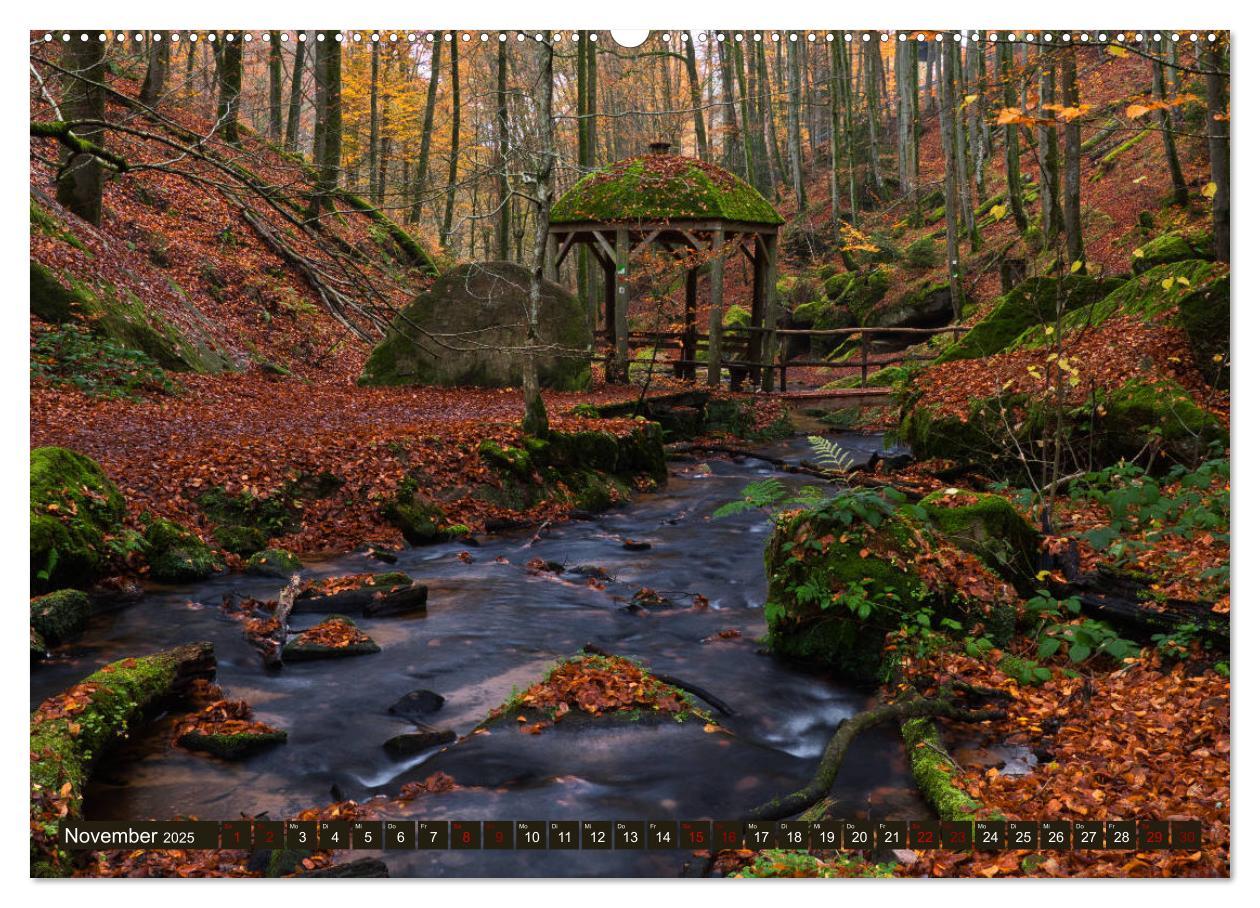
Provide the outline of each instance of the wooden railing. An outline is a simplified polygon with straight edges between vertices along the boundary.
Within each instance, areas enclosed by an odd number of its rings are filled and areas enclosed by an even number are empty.
[[[858,357],[841,360],[818,359],[788,360],[788,343],[778,342],[778,357],[770,362],[739,358],[739,354],[721,357],[721,365],[728,370],[732,389],[738,389],[746,378],[750,378],[754,386],[759,386],[762,370],[770,369],[778,373],[780,391],[786,391],[788,367],[808,367],[841,370],[860,369],[859,387],[866,387],[871,368],[910,362],[935,360],[936,355],[899,351],[878,354],[879,360],[872,362],[871,339],[877,336],[929,337],[941,334],[952,334],[956,338],[970,329],[966,326],[951,325],[935,328],[889,327],[871,327],[824,329],[777,329],[743,326],[724,326],[722,350],[747,352],[752,346],[748,341],[751,335],[773,332],[775,339],[794,337],[858,338]],[[677,357],[658,360],[658,365],[670,368],[676,377],[695,380],[697,368],[707,368],[708,360],[683,355],[690,348],[699,352],[707,349],[708,337],[697,333],[691,336],[681,331],[637,331],[629,333],[629,345],[632,350],[658,346],[661,352],[677,352]],[[595,358],[606,361],[607,354]],[[600,332],[606,343],[610,340]]]

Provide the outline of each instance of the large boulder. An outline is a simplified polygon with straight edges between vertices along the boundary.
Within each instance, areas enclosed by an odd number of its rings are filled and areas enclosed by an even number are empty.
[[[891,491],[850,490],[814,508],[779,513],[765,551],[769,587],[765,609],[769,647],[776,655],[817,666],[859,681],[872,681],[883,675],[889,655],[886,636],[905,625],[935,624],[944,619],[955,621],[968,632],[981,633],[1002,646],[1015,628],[1017,593],[1001,574],[1023,580],[1026,561],[1011,554],[1025,550],[1036,534],[1009,504],[996,496],[961,494],[948,501],[937,499],[922,505],[907,504]]]
[[[32,589],[39,593],[67,586],[83,586],[95,579],[105,567],[110,556],[109,540],[122,532],[125,504],[122,495],[96,462],[81,454],[61,447],[41,447],[30,452],[30,548]]]
[[[451,387],[516,387],[521,385],[523,356],[518,351],[526,345],[530,275],[528,269],[510,262],[481,262],[462,265],[445,273],[398,316],[385,339],[373,351],[359,380],[364,385],[433,385]],[[582,304],[562,286],[544,280],[539,315],[541,342],[572,353],[541,356],[537,362],[541,385],[558,390],[582,390],[590,385],[589,351],[592,344],[592,330]]]
[[[937,362],[943,362],[987,356],[1003,351],[1024,333],[1035,326],[1053,325],[1056,321],[1060,295],[1064,313],[1079,310],[1101,300],[1124,282],[1117,279],[1100,279],[1082,274],[1070,274],[1063,277],[1041,276],[1030,278],[1017,285],[1001,297],[987,316],[975,324],[972,329],[944,352]]]
[[[1134,274],[1140,274],[1158,266],[1177,262],[1195,260],[1211,260],[1213,256],[1213,246],[1211,234],[1207,231],[1199,230],[1184,230],[1160,235],[1134,250],[1132,258],[1132,266]]]

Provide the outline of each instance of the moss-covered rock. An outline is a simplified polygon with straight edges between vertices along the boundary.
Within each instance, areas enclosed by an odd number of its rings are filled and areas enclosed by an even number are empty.
[[[298,557],[288,550],[281,548],[266,548],[251,555],[246,563],[245,569],[247,573],[264,576],[279,577],[286,577],[302,569],[303,565]]]
[[[130,349],[141,351],[163,368],[174,371],[219,372],[235,368],[234,362],[216,346],[208,334],[191,329],[183,330],[164,320],[132,293],[103,279],[80,280],[71,275],[58,274],[32,258],[30,262],[31,282],[30,311],[49,323],[80,322],[96,333]],[[184,296],[184,302],[193,312],[192,325],[206,320]]]
[[[844,494],[818,507],[778,516],[765,552],[769,588],[765,610],[771,650],[781,656],[815,665],[860,681],[873,681],[885,672],[887,655],[886,636],[925,609],[933,616],[965,618],[1007,636],[1014,603],[980,604],[960,589],[943,589],[935,579],[925,579],[915,560],[926,548],[949,549],[953,544],[925,518],[924,509],[864,498],[858,507]],[[994,589],[1003,587],[998,575],[988,574]],[[974,561],[976,573],[989,573],[983,563]]]
[[[1100,279],[1081,274],[1070,274],[1063,277],[1033,277],[1014,287],[999,299],[991,312],[938,358],[937,363],[988,356],[999,352],[1011,345],[1024,333],[1035,326],[1052,325],[1056,322],[1059,296],[1062,291],[1063,312],[1078,310],[1102,299],[1123,282],[1118,279]]]
[[[105,568],[110,555],[108,544],[111,537],[121,532],[125,508],[123,497],[97,463],[83,455],[58,446],[33,449],[30,454],[30,549],[32,588],[38,592],[65,586],[82,586],[94,579]]]
[[[203,752],[227,760],[241,760],[260,751],[287,741],[287,732],[279,729],[266,732],[213,733],[208,734],[198,731],[193,731],[180,736],[177,743],[188,750]]]
[[[1230,351],[1230,275],[1225,272],[1206,284],[1182,296],[1179,301],[1177,320],[1187,334],[1196,365],[1206,382],[1213,387],[1230,388],[1228,360]]]
[[[425,495],[414,478],[407,476],[399,483],[393,498],[382,507],[382,514],[389,522],[400,530],[408,543],[414,545],[423,545],[442,539],[442,527],[446,520],[445,514],[440,506]]]
[[[86,593],[78,590],[68,589],[50,593],[30,600],[30,623],[32,632],[38,634],[45,648],[73,638],[83,631],[91,611],[90,601]]]
[[[727,327],[748,327],[751,323],[751,313],[747,308],[737,305],[733,305],[728,307],[723,316],[723,325]]]
[[[953,307],[948,283],[927,281],[909,290],[894,301],[885,300],[871,309],[864,324],[873,327],[935,327],[949,323],[953,317]]]
[[[889,267],[881,265],[870,269],[858,272],[846,272],[835,276],[826,282],[823,288],[829,300],[846,308],[852,315],[858,324],[865,325],[870,314],[876,305],[882,300],[892,284],[892,273]]]
[[[551,221],[555,224],[590,222],[626,222],[703,219],[719,219],[738,222],[778,225],[784,222],[769,202],[749,184],[719,167],[695,159],[665,154],[648,154],[619,161],[583,178],[556,201],[552,208]]]
[[[297,635],[286,642],[283,648],[283,660],[287,662],[296,662],[348,657],[379,653],[381,648],[369,637],[358,630],[354,622],[350,618],[340,615],[332,615],[314,627]],[[334,626],[341,626],[333,629],[349,628],[353,633],[350,640],[343,645],[331,646],[319,641],[319,635],[322,630]]]
[[[952,544],[977,556],[996,572],[1018,584],[1028,584],[1038,572],[1040,540],[1039,534],[1007,499],[995,494],[946,489],[941,489],[926,496],[920,503],[933,527]]]
[[[70,854],[56,846],[57,824],[61,818],[75,819],[81,817],[82,799],[93,763],[112,743],[124,739],[142,718],[160,703],[179,694],[183,686],[195,678],[213,677],[215,662],[211,643],[197,643],[145,657],[124,659],[105,666],[66,693],[49,699],[33,712],[30,723],[30,761],[31,876],[67,876],[72,868]]]
[[[1064,441],[1098,467],[1145,455],[1156,469],[1178,463],[1192,463],[1206,454],[1213,443],[1227,444],[1228,432],[1213,415],[1199,406],[1182,386],[1169,378],[1150,381],[1132,380],[1119,387],[1101,391],[1088,403],[1063,410]],[[945,413],[910,396],[896,434],[921,459],[940,458],[973,464],[995,476],[1026,480],[1024,457],[1050,438],[1058,421],[1055,411],[1047,401],[1018,394],[973,399],[965,414]]]
[[[518,387],[522,384],[523,348],[527,338],[530,274],[523,266],[508,262],[477,262],[451,269],[415,298],[395,320],[385,339],[374,348],[358,381],[365,385],[432,385],[450,387]],[[583,390],[589,386],[592,333],[585,307],[563,286],[544,280],[539,315],[541,342],[565,352],[537,357],[539,381],[545,387],[561,390]]]
[[[1194,259],[1209,260],[1213,258],[1212,238],[1208,231],[1200,230],[1187,230],[1163,234],[1150,240],[1135,250],[1132,257],[1132,266],[1135,276],[1157,266]]]
[[[144,537],[151,578],[160,582],[177,583],[188,583],[203,580],[222,569],[223,565],[210,546],[205,543],[191,530],[171,521],[148,516]]]

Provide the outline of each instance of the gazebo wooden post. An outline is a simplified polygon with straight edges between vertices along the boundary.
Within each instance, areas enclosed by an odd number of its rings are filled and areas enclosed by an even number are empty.
[[[616,286],[614,311],[615,353],[616,366],[615,375],[617,382],[629,382],[629,372],[628,313],[630,302],[630,287],[629,266],[630,244],[629,231],[625,228],[619,228],[616,232],[615,286]]]
[[[776,229],[763,235],[766,250],[762,286],[765,296],[763,308],[764,320],[762,327],[770,329],[760,333],[765,339],[762,362],[773,363],[776,350],[776,337],[775,330],[778,320],[777,275],[777,259],[778,233]],[[774,368],[769,366],[762,371],[762,391],[774,391]]]
[[[753,295],[749,323],[752,328],[763,326],[766,306],[765,269],[766,257],[758,234],[750,234],[753,245]],[[764,347],[762,334],[756,330],[748,332],[746,343],[746,359],[752,363],[764,361],[761,354]],[[755,389],[761,382],[762,368],[755,365],[750,368],[750,386]]]
[[[605,339],[609,346],[610,354],[605,363],[605,380],[610,383],[616,380],[616,364],[613,352],[613,343],[615,335],[616,289],[617,281],[614,262],[610,260],[602,263],[602,268],[604,279],[604,308],[603,331]]]
[[[724,227],[719,223],[713,231],[712,240],[713,259],[710,263],[710,301],[707,385],[712,388],[716,388],[720,385],[722,348],[723,291],[724,258],[722,251],[724,240]]]
[[[696,375],[696,368],[694,362],[696,357],[697,337],[696,326],[698,287],[698,268],[689,268],[686,273],[685,296],[685,325],[682,354],[682,360],[691,361],[682,367],[682,375],[694,382]]]

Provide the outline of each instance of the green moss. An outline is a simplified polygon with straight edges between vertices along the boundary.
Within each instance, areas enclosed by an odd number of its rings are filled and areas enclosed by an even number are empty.
[[[911,367],[896,365],[898,366],[886,366],[868,375],[865,385],[869,387],[881,387],[896,388],[904,383],[912,375]],[[859,387],[861,383],[861,375],[852,375],[829,382],[822,387],[826,389],[834,389]]]
[[[1209,299],[1218,301],[1223,296],[1227,302],[1229,293],[1228,267],[1199,260],[1188,260],[1156,266],[1114,287],[1101,299],[1068,312],[1062,319],[1062,330],[1066,337],[1090,327],[1097,327],[1115,315],[1130,316],[1153,322],[1180,309],[1183,300],[1197,293],[1206,293]],[[1047,346],[1052,339],[1041,326],[1034,326],[1021,333],[1009,347],[1013,349],[1033,349]]]
[[[929,718],[914,718],[902,723],[901,730],[913,776],[926,801],[942,821],[966,821],[975,819],[984,806],[971,798],[961,787],[958,768],[948,754],[935,721]]]
[[[78,290],[66,287],[46,268],[31,258],[30,263],[30,311],[44,321],[54,325],[72,320],[91,303]]]
[[[480,444],[478,450],[480,455],[490,466],[508,471],[520,477],[529,477],[535,469],[529,452],[522,448],[501,445],[493,439],[485,439]]]
[[[1090,403],[1063,412],[1064,441],[1099,467],[1157,452],[1153,466],[1164,469],[1175,463],[1192,463],[1206,454],[1211,443],[1227,444],[1229,431],[1212,415],[1198,406],[1180,384],[1166,378],[1150,382],[1133,380],[1120,387],[1099,392]],[[995,476],[1027,480],[1020,452],[1032,451],[1049,438],[1058,419],[1055,411],[1043,400],[1030,400],[1023,394],[973,399],[965,417],[941,412],[912,398],[907,402],[896,436],[921,459],[939,458],[974,464]]]
[[[892,273],[890,268],[882,265],[869,270],[845,275],[848,279],[842,287],[836,286],[827,288],[829,297],[836,303],[844,306],[853,317],[858,324],[865,325],[874,308],[884,297],[892,284]]]
[[[32,588],[38,592],[65,586],[86,585],[104,569],[109,559],[109,538],[121,532],[124,513],[123,497],[97,464],[84,455],[60,447],[42,447],[30,452],[30,549]]]
[[[727,308],[723,316],[723,325],[729,327],[735,326],[748,327],[751,323],[751,313],[747,308],[737,305],[733,305]]]
[[[46,646],[54,645],[72,638],[81,633],[86,625],[91,609],[89,598],[83,591],[67,589],[50,593],[30,600],[30,624],[33,632],[38,633]]]
[[[47,652],[49,648],[47,643],[32,624],[30,628],[30,655],[32,660],[42,658]]]
[[[1230,275],[1226,272],[1202,286],[1180,297],[1177,319],[1187,334],[1197,367],[1210,386],[1221,388],[1229,388],[1229,370],[1226,364],[1230,351]]]
[[[950,494],[951,490],[939,490],[927,496],[920,502],[933,526],[952,544],[981,558],[990,568],[1016,582],[1031,582],[1038,570],[1039,534],[1006,498],[994,494],[965,492],[965,503],[958,503],[959,494]]]
[[[83,242],[68,229],[66,225],[58,220],[32,197],[30,201],[30,222],[32,230],[36,230],[50,237],[57,239],[86,254],[90,258],[94,257]]]
[[[1154,129],[1149,126],[1137,132],[1131,137],[1106,153],[1100,160],[1100,169],[1095,175],[1095,179],[1100,178],[1119,158],[1149,135]]]
[[[445,514],[440,506],[424,498],[419,494],[418,485],[412,477],[405,477],[396,490],[394,498],[382,508],[383,516],[393,525],[399,529],[409,544],[420,545],[438,541],[442,538],[441,527],[446,520]]]
[[[273,547],[260,550],[251,555],[246,563],[245,569],[247,573],[265,576],[287,577],[296,572],[301,570],[303,565],[298,557],[286,549]]]
[[[812,852],[771,849],[757,852],[751,864],[730,873],[730,877],[754,879],[795,878],[889,878],[894,877],[894,865],[890,863],[867,863],[857,856],[837,852],[825,859],[815,856]]]
[[[910,244],[905,250],[905,263],[912,268],[923,270],[935,267],[941,262],[941,252],[938,244],[929,237],[922,237]]]
[[[1168,233],[1155,237],[1134,251],[1132,259],[1132,266],[1135,276],[1158,266],[1182,261],[1198,259],[1210,260],[1214,257],[1210,232],[1200,230]]]
[[[232,734],[205,734],[198,732],[191,732],[180,737],[178,741],[179,745],[189,750],[204,752],[226,760],[240,760],[268,748],[287,741],[287,732],[280,730],[268,732],[251,732]]]
[[[991,312],[938,358],[937,363],[988,356],[1003,351],[1033,326],[1055,325],[1057,304],[1060,291],[1060,280],[1055,277],[1035,277],[1022,282],[1000,298]],[[1080,274],[1070,274],[1062,277],[1063,311],[1078,310],[1100,300],[1117,287],[1120,282],[1112,279],[1099,279]]]
[[[145,515],[147,522],[144,535],[146,557],[150,567],[150,577],[160,582],[185,583],[203,580],[222,569],[223,565],[210,547],[206,544],[192,531],[172,521]]]
[[[551,215],[552,223],[710,219],[777,225],[784,223],[771,204],[750,185],[721,168],[696,160],[670,155],[649,154],[620,161],[586,176],[555,202]]]
[[[145,713],[174,692],[175,685],[193,667],[213,666],[213,647],[208,643],[199,643],[145,657],[114,662],[88,677],[76,698],[81,704],[70,714],[56,709],[48,716],[37,710],[30,721],[31,876],[68,876],[71,857],[54,845],[58,815],[49,807],[59,799],[65,802],[68,819],[81,817],[82,798],[94,760],[113,743],[124,738]]]

